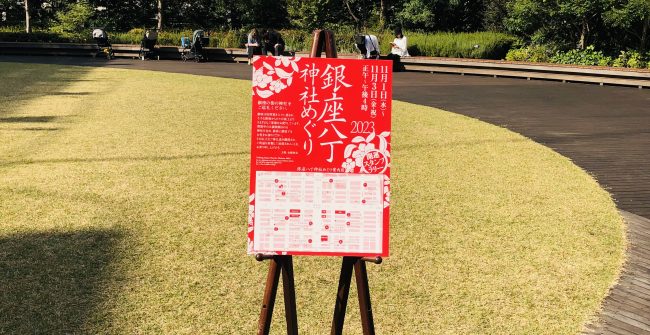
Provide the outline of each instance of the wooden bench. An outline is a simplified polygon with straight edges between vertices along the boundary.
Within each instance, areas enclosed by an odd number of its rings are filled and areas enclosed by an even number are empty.
[[[463,75],[481,75],[485,76],[551,80],[566,82],[579,82],[584,83],[632,86],[640,88],[650,87],[650,71],[618,70],[613,69],[545,64],[513,63],[501,61],[437,58],[427,57],[408,57],[401,60],[405,70],[435,73],[451,73]],[[95,44],[52,43],[0,42],[0,54],[50,55],[55,56],[96,56],[99,50]],[[247,62],[247,53],[245,49],[219,48],[207,47],[205,50],[210,61]],[[115,56],[137,58],[140,50],[140,45],[114,44],[113,49]],[[161,59],[181,59],[181,53],[182,49],[176,46],[156,46]],[[358,54],[339,54],[338,58],[358,58]],[[296,53],[296,56],[309,57],[309,53]]]
[[[0,42],[0,54],[18,54],[41,55],[66,56],[95,56],[100,51],[96,44],[54,43],[41,43],[19,42]]]

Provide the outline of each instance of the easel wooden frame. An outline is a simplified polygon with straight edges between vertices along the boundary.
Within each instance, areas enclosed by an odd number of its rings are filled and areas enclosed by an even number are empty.
[[[376,257],[372,258],[347,256],[343,257],[331,329],[331,335],[342,335],[353,270],[355,275],[363,333],[365,335],[375,335],[374,323],[367,271],[365,263],[369,262],[377,264],[382,264],[382,257]],[[258,325],[258,335],[269,335],[277,291],[279,285],[280,273],[282,275],[285,309],[285,317],[287,324],[287,335],[298,335],[297,313],[295,293],[295,287],[292,256],[286,256],[257,254],[255,257],[258,261],[271,260],[267,276],[265,290]]]
[[[337,58],[337,52],[334,35],[333,31],[329,30],[314,30],[313,35],[313,40],[310,55],[310,57],[315,58],[321,58],[322,53],[325,52],[326,58]]]
[[[287,324],[287,335],[298,335],[298,328],[295,293],[295,285],[294,281],[292,256],[280,256],[257,254],[256,257],[257,261],[271,260],[267,277],[262,307],[258,324],[258,335],[269,335],[280,274],[282,273],[283,288],[285,307],[285,316]]]
[[[363,333],[365,335],[374,335],[375,333],[367,271],[365,263],[370,262],[376,264],[382,264],[382,257],[364,257],[344,256],[342,263],[331,329],[331,335],[342,335],[353,270],[355,274]],[[257,261],[271,260],[267,276],[261,312],[258,324],[258,335],[269,335],[280,276],[282,274],[285,309],[285,317],[287,324],[287,335],[298,335],[298,328],[292,255],[272,255],[256,254]],[[310,57],[319,59],[324,51],[327,58],[337,58],[336,46],[333,32],[328,30],[315,30],[313,34],[313,40]]]

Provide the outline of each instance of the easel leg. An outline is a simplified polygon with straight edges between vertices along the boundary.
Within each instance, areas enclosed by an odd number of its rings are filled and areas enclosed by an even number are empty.
[[[292,256],[278,256],[281,258],[282,266],[282,277],[284,294],[285,310],[285,314],[287,325],[287,335],[298,335],[298,326],[296,306],[295,290],[293,269]]]
[[[269,270],[267,276],[263,300],[263,304],[258,325],[258,335],[268,335],[270,331],[270,327],[272,319],[274,306],[279,280],[280,272],[282,268],[279,258],[273,257],[270,261]]]
[[[359,300],[360,314],[362,322],[363,335],[375,335],[374,325],[368,280],[366,266],[364,260],[359,260],[354,264],[355,276]]]
[[[356,257],[343,257],[343,261],[339,281],[334,313],[331,331],[331,335],[342,335],[350,287],[351,283],[352,273],[355,264],[360,259]]]

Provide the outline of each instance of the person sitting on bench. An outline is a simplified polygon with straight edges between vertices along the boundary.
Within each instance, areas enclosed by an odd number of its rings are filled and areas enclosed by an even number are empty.
[[[253,55],[262,55],[262,50],[260,40],[260,35],[257,29],[255,28],[249,32],[247,39],[247,43],[245,45],[247,48],[248,63],[250,66]]]
[[[396,55],[400,57],[410,57],[407,47],[407,38],[402,34],[402,30],[399,28],[395,30],[395,38],[393,42],[391,44],[391,54]]]
[[[395,31],[395,38],[391,45],[391,53],[386,57],[393,61],[393,71],[398,72],[402,70],[401,63],[401,57],[410,57],[407,47],[407,38],[403,34],[401,28],[397,28]]]
[[[263,33],[262,42],[263,40],[263,48],[262,53],[266,56],[270,51],[273,56],[280,56],[284,53],[285,43],[280,33],[273,29],[269,29]]]

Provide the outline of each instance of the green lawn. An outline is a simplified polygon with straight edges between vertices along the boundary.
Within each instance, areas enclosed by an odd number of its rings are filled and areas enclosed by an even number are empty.
[[[253,334],[256,327],[267,267],[246,254],[250,114],[250,82],[217,78],[127,70],[0,63],[0,333],[28,334]],[[485,123],[435,109],[394,102],[391,256],[382,265],[369,267],[377,334],[576,334],[593,315],[616,278],[624,258],[624,226],[609,196],[589,175],[558,154],[519,135]],[[299,257],[295,260],[300,329],[305,334],[326,334],[331,321],[340,259]],[[360,334],[360,323],[355,299],[351,299],[345,334]],[[272,333],[281,334],[285,327],[280,293]]]

